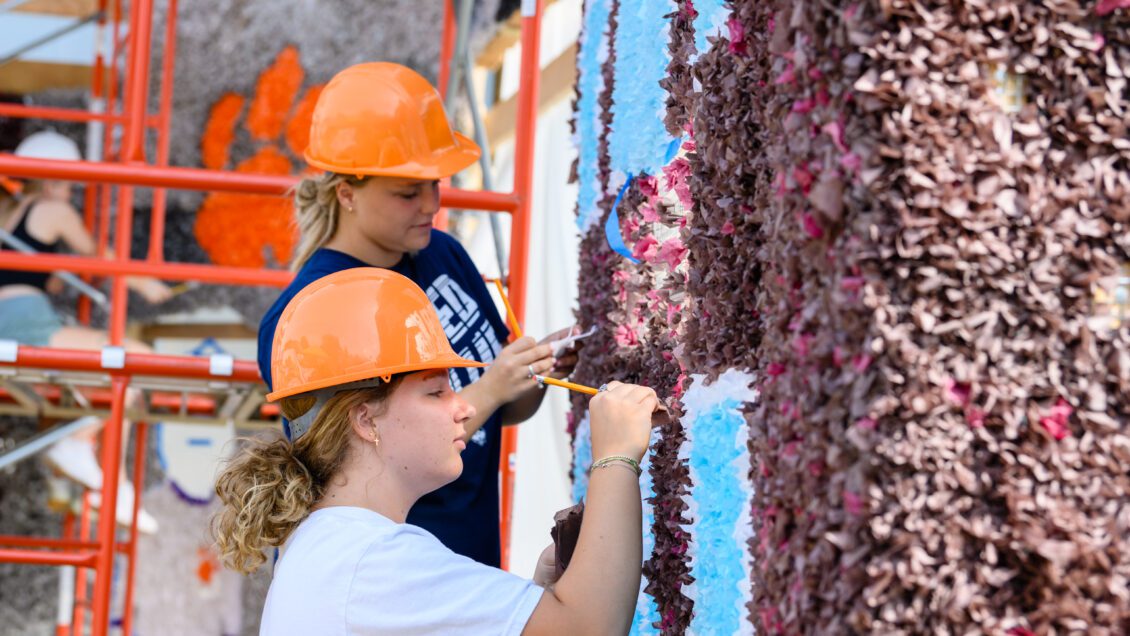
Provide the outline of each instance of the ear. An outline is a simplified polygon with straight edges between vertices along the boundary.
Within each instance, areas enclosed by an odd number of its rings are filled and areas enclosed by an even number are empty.
[[[342,210],[349,211],[355,207],[356,203],[356,191],[354,186],[347,181],[341,181],[335,188],[337,199]]]
[[[349,420],[353,433],[359,437],[364,443],[369,444],[373,443],[374,427],[372,423],[375,414],[374,410],[370,404],[360,404],[352,408],[349,413]]]

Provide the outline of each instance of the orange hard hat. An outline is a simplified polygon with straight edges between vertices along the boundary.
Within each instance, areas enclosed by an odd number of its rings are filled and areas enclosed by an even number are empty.
[[[485,367],[483,363],[461,357],[453,351],[434,308],[425,293],[408,278],[389,270],[371,266],[340,271],[321,278],[304,288],[288,303],[277,324],[272,346],[271,367],[274,391],[266,397],[271,401],[375,378],[389,379],[392,375],[422,370],[458,367]]]
[[[469,166],[479,158],[481,150],[470,138],[452,130],[437,90],[423,77],[407,67],[387,62],[370,62],[352,66],[338,73],[323,89],[315,105],[305,157],[310,165],[330,172],[357,176],[374,175],[433,180],[445,178]]]

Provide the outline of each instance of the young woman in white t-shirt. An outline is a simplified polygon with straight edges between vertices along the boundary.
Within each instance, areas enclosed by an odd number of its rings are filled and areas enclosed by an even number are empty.
[[[290,419],[294,441],[251,442],[219,478],[217,491],[224,505],[213,527],[226,564],[247,573],[265,563],[268,548],[282,547],[263,614],[261,634],[627,634],[641,581],[641,507],[637,464],[648,446],[652,414],[660,405],[652,389],[613,382],[590,402],[593,453],[602,469],[593,470],[579,539],[567,571],[556,581],[544,574],[531,581],[454,554],[428,532],[404,522],[416,499],[455,479],[462,469],[464,429],[475,409],[450,388],[447,370],[482,364],[455,355],[425,294],[408,279],[386,269],[361,268],[334,273],[305,288],[287,305],[276,332],[272,358],[275,392],[269,395]]]

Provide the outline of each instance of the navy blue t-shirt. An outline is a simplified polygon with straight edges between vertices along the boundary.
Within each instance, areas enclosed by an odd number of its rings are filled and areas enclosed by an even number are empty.
[[[501,443],[501,417],[496,411],[473,436],[462,454],[463,472],[456,481],[421,498],[409,513],[407,521],[428,530],[453,551],[496,568],[500,565],[498,470]],[[391,269],[411,279],[425,291],[432,302],[455,352],[464,357],[487,363],[494,359],[508,338],[509,333],[477,269],[463,247],[452,237],[433,229],[429,245],[414,256],[406,255]],[[323,247],[314,253],[262,319],[258,334],[258,363],[263,380],[271,387],[270,360],[275,330],[283,310],[293,297],[308,284],[334,272],[370,265],[347,254]],[[453,387],[459,390],[480,378],[484,369],[474,368],[451,369],[450,377]]]

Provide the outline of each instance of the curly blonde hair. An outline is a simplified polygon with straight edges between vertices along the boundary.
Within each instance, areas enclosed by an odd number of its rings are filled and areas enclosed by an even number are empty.
[[[244,573],[251,573],[266,561],[265,549],[280,547],[322,497],[327,486],[347,461],[351,428],[349,417],[351,410],[365,403],[386,401],[399,383],[402,376],[394,376],[390,381],[371,388],[342,391],[330,398],[315,419],[310,429],[293,443],[283,438],[271,440],[251,439],[219,477],[215,489],[224,507],[212,519],[212,531],[223,561],[229,568]],[[308,411],[315,403],[311,398],[299,396],[285,399],[281,405],[284,416],[293,419]]]
[[[341,207],[337,195],[337,186],[342,183],[358,186],[366,182],[368,178],[327,172],[317,177],[305,178],[294,187],[295,223],[299,233],[299,238],[290,267],[291,271],[298,271],[313,254],[333,237],[337,230]]]

